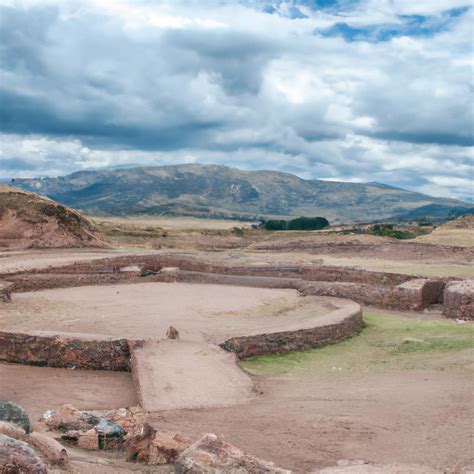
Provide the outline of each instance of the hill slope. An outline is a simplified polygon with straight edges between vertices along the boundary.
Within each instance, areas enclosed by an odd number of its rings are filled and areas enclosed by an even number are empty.
[[[316,180],[304,180],[291,174],[271,171],[244,171],[222,166],[193,164],[158,167],[141,167],[125,169],[77,172],[64,177],[37,179],[18,179],[13,181],[16,187],[44,194],[64,204],[72,206],[90,214],[105,215],[158,214],[181,215],[193,215],[211,217],[250,217],[273,216],[325,216],[332,222],[368,221],[402,214],[419,207],[435,203],[446,206],[470,206],[466,203],[451,199],[436,198],[376,183],[347,183]]]
[[[19,248],[101,247],[107,246],[99,237],[92,224],[77,212],[48,199],[33,193],[22,191],[0,184],[0,247]]]

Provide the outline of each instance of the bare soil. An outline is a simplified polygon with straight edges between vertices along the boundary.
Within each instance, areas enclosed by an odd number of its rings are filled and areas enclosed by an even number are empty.
[[[218,285],[169,283],[143,283],[131,285],[89,286],[16,294],[12,302],[2,308],[0,327],[5,330],[28,331],[34,330],[98,334],[120,337],[153,338],[163,338],[169,325],[176,326],[183,340],[222,342],[228,337],[256,333],[267,332],[271,329],[301,327],[318,317],[323,318],[328,312],[348,304],[343,300],[315,297],[303,298],[294,290],[266,289]],[[307,305],[311,303],[311,311],[306,311]]]
[[[206,431],[224,435],[226,440],[259,457],[273,460],[276,464],[301,473],[310,472],[318,468],[336,465],[339,459],[362,459],[375,463],[410,463],[453,469],[472,464],[472,421],[474,409],[472,394],[473,380],[470,374],[427,371],[369,374],[341,373],[313,376],[301,376],[255,377],[263,394],[249,403],[217,409],[186,410],[165,412],[155,418],[161,429],[177,430],[194,439]]]
[[[105,410],[130,406],[136,406],[138,402],[130,373],[102,371],[93,371],[38,367],[0,363],[0,400],[10,400],[19,403],[28,413],[32,423],[39,419],[42,413],[49,409],[56,409],[66,403],[72,403],[77,409],[92,410]]]

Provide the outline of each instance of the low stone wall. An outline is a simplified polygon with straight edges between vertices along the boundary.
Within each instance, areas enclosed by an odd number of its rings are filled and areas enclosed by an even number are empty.
[[[334,311],[333,317],[336,323],[317,327],[290,331],[278,332],[247,336],[234,337],[227,340],[220,346],[230,352],[234,352],[239,359],[245,359],[263,355],[274,354],[278,354],[295,350],[313,349],[337,342],[351,337],[362,329],[363,325],[362,314],[361,308],[354,304],[352,308],[346,308]]]
[[[474,320],[474,280],[467,280],[463,281],[451,282],[445,286],[443,297],[444,301],[444,307],[443,311],[446,316],[450,318],[468,320]]]
[[[30,365],[63,368],[71,368],[97,370],[130,371],[130,341],[123,339],[99,340],[90,340],[72,337],[64,337],[57,335],[45,335],[18,333],[0,331],[0,361]]]
[[[444,283],[434,280],[416,279],[397,286],[388,286],[331,282],[315,282],[307,283],[302,289],[303,295],[329,296],[347,298],[362,304],[391,309],[406,310],[422,310],[434,303],[438,302]]]
[[[207,261],[199,257],[188,257],[176,255],[161,255],[126,256],[100,259],[88,262],[81,262],[52,269],[56,273],[115,273],[126,267],[137,266],[142,270],[158,271],[165,267],[178,267],[182,270],[206,273],[211,273],[231,275],[250,276],[299,278],[316,281],[366,283],[364,284],[397,285],[411,279],[410,275],[363,270],[351,268],[318,264],[299,265],[277,264],[245,265],[234,265]],[[47,272],[52,270],[40,270],[40,272]]]

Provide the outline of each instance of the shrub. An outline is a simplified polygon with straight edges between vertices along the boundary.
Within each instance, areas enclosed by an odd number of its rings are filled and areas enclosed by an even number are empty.
[[[329,226],[329,223],[327,219],[323,217],[316,217],[312,218],[306,217],[298,217],[300,218],[293,219],[288,222],[287,229],[290,230],[320,230]]]
[[[269,220],[264,223],[264,228],[267,230],[286,230],[287,226],[287,221],[283,220]]]

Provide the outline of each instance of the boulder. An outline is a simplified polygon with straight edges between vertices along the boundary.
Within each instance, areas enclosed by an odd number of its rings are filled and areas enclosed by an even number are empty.
[[[28,443],[36,448],[51,464],[66,467],[68,464],[68,457],[66,449],[56,440],[44,433],[36,432],[32,432],[27,439]]]
[[[129,461],[134,461],[150,465],[156,465],[171,464],[175,462],[181,452],[190,446],[191,441],[178,434],[173,435],[155,430],[151,425],[145,424],[143,428],[143,433],[127,440],[126,444],[127,448],[127,457]]]
[[[291,471],[279,468],[274,463],[262,460],[246,454],[238,448],[222,440],[214,434],[207,434],[182,452],[176,461],[175,468],[175,472],[179,474],[193,474],[227,472],[240,473],[271,473],[278,474],[291,473]]]
[[[167,330],[165,335],[166,339],[179,339],[179,333],[177,329],[175,327],[171,326],[167,329]]]
[[[0,421],[12,423],[20,427],[27,433],[29,432],[30,428],[30,423],[28,415],[22,407],[16,403],[9,401],[0,401]]]
[[[7,474],[19,473],[38,474],[46,474],[47,470],[46,466],[33,449],[24,442],[19,440],[14,439],[4,435],[0,435],[0,472]]]

